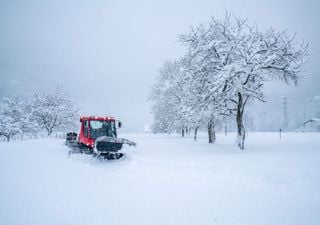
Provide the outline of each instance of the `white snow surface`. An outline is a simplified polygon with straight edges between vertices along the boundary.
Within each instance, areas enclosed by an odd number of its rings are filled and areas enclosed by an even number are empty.
[[[320,225],[320,133],[284,133],[281,141],[277,133],[248,133],[245,152],[240,150],[234,145],[235,134],[218,134],[217,144],[207,144],[205,135],[199,138],[198,142],[194,142],[191,137],[182,138],[178,136],[143,134],[124,134],[120,136],[138,142],[137,148],[125,147],[126,157],[119,161],[100,161],[88,155],[73,154],[68,158],[68,149],[61,139],[46,139],[0,143],[0,225],[61,225],[65,224],[76,225],[194,225],[198,224],[245,225]]]

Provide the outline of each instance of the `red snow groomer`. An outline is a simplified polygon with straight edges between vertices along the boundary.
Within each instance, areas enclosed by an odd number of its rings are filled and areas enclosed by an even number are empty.
[[[121,158],[125,154],[117,152],[122,148],[122,144],[127,144],[131,146],[136,146],[136,143],[126,139],[121,138],[117,138],[117,125],[120,129],[121,125],[121,121],[116,121],[113,117],[82,116],[80,119],[81,126],[79,136],[77,133],[71,132],[67,133],[66,143],[71,149],[68,154],[75,153],[82,153],[91,154],[94,156],[101,156],[105,159],[117,159]]]

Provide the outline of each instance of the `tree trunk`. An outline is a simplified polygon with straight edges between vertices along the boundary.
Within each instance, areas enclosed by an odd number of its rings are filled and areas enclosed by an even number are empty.
[[[182,137],[186,136],[185,135],[185,131],[183,127],[182,132]]]
[[[209,143],[214,143],[216,139],[214,127],[214,124],[212,120],[210,120],[208,124],[208,133]]]
[[[200,127],[195,127],[194,132],[194,141],[197,141],[197,137],[198,129]]]
[[[10,140],[10,135],[7,135],[5,136],[8,143]]]
[[[53,131],[53,128],[48,128],[47,131],[48,136],[52,136],[51,135]]]
[[[245,103],[243,102],[243,98],[240,92],[239,91],[238,95],[237,116],[236,114],[237,126],[237,143],[240,149],[243,150],[244,150],[245,131],[245,130],[243,122],[243,114]]]

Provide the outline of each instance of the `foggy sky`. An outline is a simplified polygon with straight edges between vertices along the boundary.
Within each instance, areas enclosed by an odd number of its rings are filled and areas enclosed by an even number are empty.
[[[312,56],[306,66],[305,74],[308,78],[302,83],[300,88],[286,87],[274,85],[267,87],[270,104],[281,95],[288,95],[297,96],[302,100],[304,95],[311,95],[319,93],[320,86],[319,69],[320,40],[319,17],[320,4],[316,1],[292,1],[288,0],[256,1],[252,0],[240,1],[205,0],[193,1],[172,1],[168,0],[156,1],[109,1],[105,0],[95,1],[78,1],[74,0],[62,1],[29,1],[1,0],[0,5],[0,97],[16,94],[23,94],[52,88],[56,84],[62,84],[81,109],[81,114],[94,115],[110,115],[122,120],[127,127],[136,130],[142,130],[145,124],[150,124],[152,120],[150,112],[150,103],[146,101],[151,86],[163,62],[168,59],[175,59],[181,56],[184,50],[177,41],[177,36],[183,32],[188,31],[190,25],[195,25],[209,20],[211,16],[222,18],[225,8],[239,16],[248,17],[250,23],[255,23],[261,28],[274,27],[278,29],[287,29],[292,32],[297,32],[297,38],[303,38],[310,42],[310,50]]]

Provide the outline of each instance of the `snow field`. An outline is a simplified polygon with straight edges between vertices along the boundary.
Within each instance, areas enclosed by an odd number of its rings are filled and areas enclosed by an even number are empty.
[[[182,138],[177,136],[142,134],[124,134],[119,136],[138,142],[138,148],[124,147],[127,157],[119,161],[101,161],[86,155],[72,155],[68,158],[68,148],[63,145],[63,140],[49,139],[22,141],[7,143],[0,143],[0,224],[35,224],[108,224],[113,225],[122,224],[167,224],[212,224],[277,225],[312,225],[320,224],[319,208],[320,204],[320,133],[285,133],[280,141],[278,133],[248,133],[245,152],[234,146],[235,134],[218,134],[217,143],[213,145],[207,144],[205,135],[201,134],[196,144],[191,137]]]

